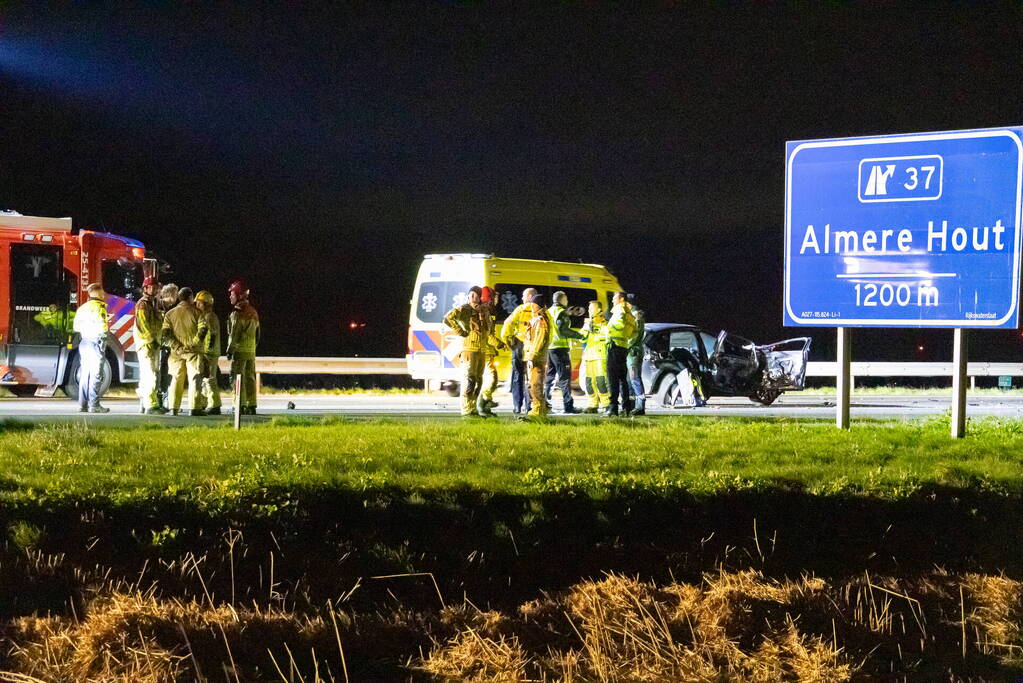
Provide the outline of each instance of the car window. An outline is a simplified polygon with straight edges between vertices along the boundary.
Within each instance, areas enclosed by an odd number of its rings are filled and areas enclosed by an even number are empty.
[[[449,310],[467,302],[467,292],[472,285],[467,282],[435,281],[422,283],[417,296],[416,315],[419,320],[425,323],[441,323]]]
[[[708,355],[713,353],[716,343],[716,337],[705,332],[701,332],[700,336],[703,342],[704,348]]]
[[[692,353],[694,357],[700,358],[699,344],[696,337],[696,333],[690,330],[678,330],[671,332],[669,339],[668,344],[670,350],[680,349],[685,349]]]

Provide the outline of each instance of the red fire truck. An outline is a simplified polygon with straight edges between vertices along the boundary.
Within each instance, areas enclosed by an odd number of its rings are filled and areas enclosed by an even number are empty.
[[[77,398],[79,360],[77,352],[77,339],[71,330],[75,310],[87,297],[85,289],[91,282],[100,282],[106,290],[110,332],[106,353],[108,381],[137,382],[140,377],[132,332],[135,302],[139,296],[143,274],[155,273],[155,261],[145,258],[144,244],[130,238],[88,230],[72,231],[71,219],[25,216],[12,212],[0,212],[0,385],[17,396],[50,395],[60,386],[69,397]]]

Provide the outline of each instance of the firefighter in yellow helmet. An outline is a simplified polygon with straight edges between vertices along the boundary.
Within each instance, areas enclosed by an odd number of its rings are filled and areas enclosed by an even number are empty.
[[[499,405],[492,399],[498,382],[498,374],[496,362],[496,358],[499,350],[506,348],[505,344],[496,336],[496,329],[492,329],[485,346],[483,376],[482,385],[478,402],[478,411],[481,416],[488,417],[495,416],[491,409]],[[481,291],[481,301],[483,305],[487,306],[492,316],[496,302],[496,294],[492,288],[484,286]]]
[[[170,349],[168,368],[171,378],[169,393],[169,403],[173,415],[178,415],[186,383],[188,387],[188,405],[189,413],[194,416],[206,415],[201,407],[202,403],[200,388],[203,377],[202,365],[203,357],[199,335],[200,312],[194,303],[192,289],[185,287],[178,291],[179,303],[166,313],[162,328],[164,339]]]
[[[219,383],[219,358],[221,354],[221,327],[219,318],[213,310],[214,299],[211,293],[205,290],[198,293],[195,298],[195,302],[200,312],[199,332],[201,351],[203,358],[203,377],[201,387],[201,393],[205,403],[206,415],[221,415],[221,399]]]
[[[531,300],[528,310],[530,314],[523,327],[523,360],[527,363],[529,391],[532,405],[528,415],[532,417],[543,418],[548,412],[544,391],[547,368],[548,351],[551,338],[551,327],[550,318],[543,304],[543,296],[537,293]]]
[[[87,287],[89,299],[77,309],[73,329],[81,336],[78,348],[80,366],[79,387],[79,412],[106,413],[110,410],[99,404],[106,373],[105,352],[109,328],[107,309],[105,300],[106,294],[101,284],[93,283]]]
[[[463,417],[480,417],[477,405],[482,383],[488,339],[493,333],[493,320],[488,306],[482,304],[480,299],[481,287],[474,286],[469,289],[467,303],[453,308],[445,316],[444,323],[453,331],[464,339],[460,358],[463,372],[461,413]]]
[[[234,281],[229,287],[229,298],[233,309],[228,319],[227,328],[228,335],[227,356],[231,363],[232,386],[236,376],[241,376],[240,410],[243,415],[255,415],[257,404],[257,387],[255,366],[256,350],[260,334],[260,323],[258,314],[249,301],[249,290],[242,281]]]
[[[137,392],[143,413],[162,415],[168,411],[161,405],[160,390],[160,356],[162,333],[163,316],[154,298],[158,284],[154,276],[146,276],[143,282],[141,299],[136,303],[134,314],[133,333],[139,361],[139,381]]]
[[[608,345],[607,324],[601,303],[595,299],[589,303],[588,315],[582,330],[585,340],[582,359],[585,369],[585,387],[589,400],[585,413],[596,413],[602,409],[606,409],[610,406],[609,390],[607,378],[607,349]]]

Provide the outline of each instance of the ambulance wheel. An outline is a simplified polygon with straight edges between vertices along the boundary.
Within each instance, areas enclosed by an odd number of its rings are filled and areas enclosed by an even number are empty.
[[[6,385],[5,388],[16,397],[30,397],[34,395],[38,387],[37,385]]]
[[[781,394],[781,391],[774,389],[759,389],[748,397],[753,401],[761,404],[767,406],[771,405]]]
[[[72,400],[78,401],[81,368],[79,356],[76,354],[72,360],[68,375],[68,379],[62,388],[67,397]],[[104,357],[104,380],[101,386],[101,395],[105,395],[109,389],[112,379],[112,368],[108,358]]]
[[[452,397],[458,397],[460,394],[460,386],[458,382],[452,382],[454,381],[445,383],[444,388],[448,395]]]

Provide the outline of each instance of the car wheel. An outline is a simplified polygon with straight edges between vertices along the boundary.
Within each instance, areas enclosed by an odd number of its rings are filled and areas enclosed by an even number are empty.
[[[673,377],[669,377],[664,379],[660,385],[657,397],[658,402],[662,407],[669,408],[674,408],[677,400],[678,392],[678,384],[677,379]]]
[[[63,391],[69,399],[77,401],[79,396],[80,376],[81,370],[80,357],[76,354],[72,359],[70,368],[68,374],[68,380],[62,387]],[[101,386],[101,395],[105,395],[109,389],[112,381],[112,369],[108,358],[104,357],[103,361],[104,365],[104,380]]]
[[[748,397],[753,401],[762,404],[766,406],[770,405],[780,396],[782,392],[776,389],[758,389]]]

